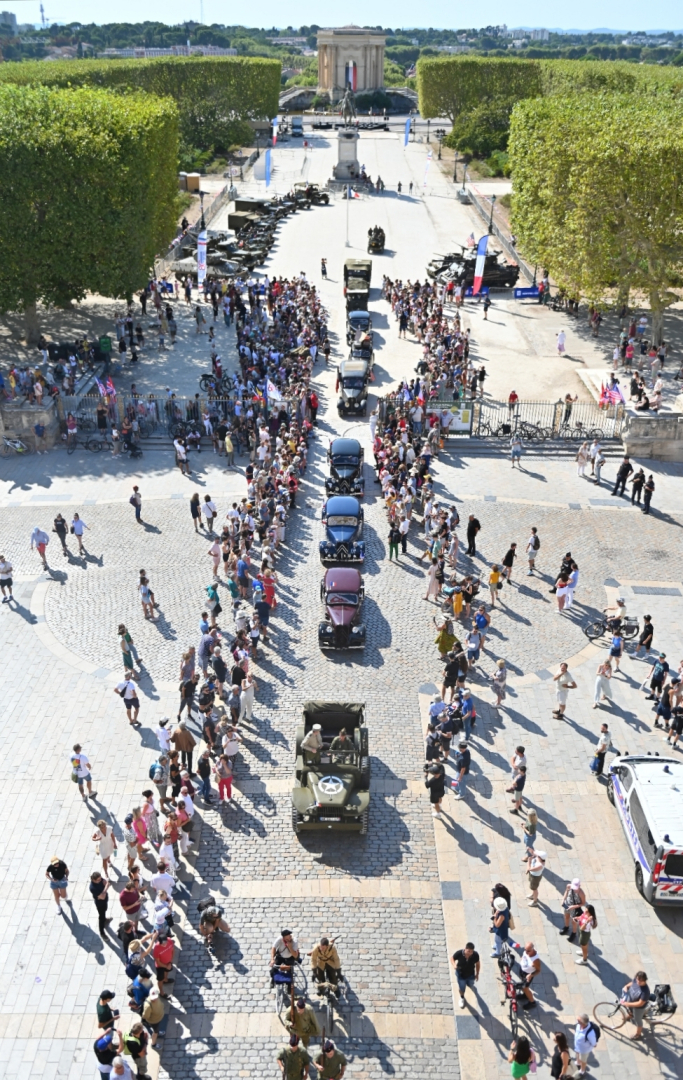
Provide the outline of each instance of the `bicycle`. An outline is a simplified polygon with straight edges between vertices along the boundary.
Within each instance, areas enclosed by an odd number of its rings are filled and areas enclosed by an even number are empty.
[[[96,453],[108,449],[112,450],[114,443],[105,435],[96,435],[89,438],[86,444],[86,448],[90,451]]]
[[[526,421],[521,421],[517,433],[521,438],[527,441],[533,441],[537,439],[540,441],[544,441],[549,438],[551,434],[551,429]]]
[[[502,423],[494,428],[486,421],[481,421],[478,428],[477,435],[485,437],[494,437],[504,439],[508,439],[512,437],[513,433],[513,427],[512,423]]]
[[[307,980],[306,975],[300,963],[295,963],[289,977],[285,973],[280,971],[276,972],[274,985],[276,991],[275,1010],[282,1025],[286,1028],[291,1021],[291,1008],[294,1001],[300,997],[306,997],[307,991]]]
[[[584,634],[592,641],[596,640],[607,632],[616,633],[616,624],[620,623],[620,632],[626,642],[631,640],[639,634],[640,626],[637,618],[628,616],[624,619],[616,617],[608,617],[605,610],[602,617],[586,624],[583,628]]]
[[[558,429],[557,436],[567,441],[579,440],[586,441],[595,439],[600,440],[604,440],[604,433],[602,429],[596,427],[592,428],[584,428],[582,422],[578,421],[573,428],[568,422],[563,422]]]
[[[518,1001],[520,996],[524,996],[520,986],[512,977],[512,970],[516,957],[507,942],[503,942],[498,960],[498,964],[502,974],[500,980],[504,987],[504,998],[501,1004],[508,1002],[511,1035],[513,1040],[517,1039],[519,1024],[519,1006]]]
[[[673,1016],[677,1009],[677,1005],[672,995],[669,984],[658,984],[654,990],[654,999],[645,1007],[642,1020],[650,1025],[650,1034],[653,1028],[660,1024],[666,1023]],[[633,1021],[632,1010],[626,1003],[619,999],[609,1002],[600,1002],[594,1007],[593,1015],[597,1023],[603,1027],[613,1031],[619,1030],[629,1020]]]
[[[76,434],[67,434],[66,439],[66,444],[67,454],[71,455],[79,444],[78,435]]]
[[[28,447],[19,438],[3,435],[3,439],[2,452],[3,456],[9,456],[13,454],[21,454],[28,453]]]

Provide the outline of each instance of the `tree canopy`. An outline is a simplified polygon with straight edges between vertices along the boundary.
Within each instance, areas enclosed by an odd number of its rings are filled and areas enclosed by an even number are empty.
[[[540,70],[537,62],[512,59],[487,58],[466,55],[441,58],[420,58],[417,67],[417,82],[421,115],[425,118],[448,117],[452,124],[465,113],[483,103],[495,102],[512,106],[516,101],[541,94]]]
[[[270,119],[277,114],[281,66],[278,60],[247,57],[162,57],[148,60],[78,60],[47,64],[43,62],[8,63],[0,65],[0,83],[40,84],[58,87],[90,86],[122,91],[137,90],[174,99],[178,108],[181,138],[187,145],[227,149],[231,144],[244,141],[249,134],[245,127],[247,120]]]
[[[0,216],[0,310],[29,310],[39,301],[61,305],[92,292],[114,297],[129,296],[146,282],[158,252],[164,249],[175,232],[175,199],[177,190],[178,116],[172,100],[143,94],[119,95],[100,90],[0,85],[0,188],[3,194]]]
[[[635,290],[647,296],[653,313],[656,339],[661,337],[663,311],[680,298],[674,290],[683,287],[683,101],[664,95],[622,94],[581,94],[519,102],[512,114],[509,150],[515,184],[512,202],[513,227],[524,255],[548,268],[555,280],[572,294],[583,294],[597,303]]]

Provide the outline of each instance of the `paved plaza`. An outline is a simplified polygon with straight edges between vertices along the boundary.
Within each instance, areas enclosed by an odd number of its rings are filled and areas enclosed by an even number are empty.
[[[361,438],[371,461],[368,426],[337,417],[334,366],[317,363],[313,383],[322,403],[307,469],[276,566],[279,585],[271,636],[254,669],[259,691],[237,766],[235,804],[199,809],[192,853],[183,861],[177,969],[166,1036],[149,1070],[164,1080],[225,1080],[274,1077],[283,1036],[268,978],[269,948],[283,926],[293,928],[305,952],[325,933],[336,938],[350,990],[334,1033],[355,1080],[432,1076],[484,1080],[508,1077],[509,1032],[496,963],[489,958],[490,889],[501,880],[512,890],[516,942],[534,941],[544,967],[534,986],[540,1005],[521,1020],[548,1076],[553,1030],[573,1031],[577,1015],[614,996],[640,967],[683,1002],[683,912],[654,910],[636,892],[631,858],[615,811],[588,766],[602,720],[607,719],[618,751],[662,753],[664,748],[640,684],[649,670],[645,662],[624,658],[611,707],[592,710],[595,670],[607,640],[590,644],[581,629],[586,619],[622,594],[634,615],[652,614],[656,640],[675,668],[683,657],[682,466],[645,463],[657,484],[651,517],[609,494],[616,461],[606,465],[601,489],[578,477],[572,458],[528,454],[514,474],[506,457],[468,455],[467,446],[452,439],[433,466],[438,499],[458,507],[463,528],[470,512],[482,522],[474,560],[460,554],[459,573],[486,572],[516,540],[522,553],[532,524],[543,538],[536,577],[526,577],[523,554],[494,614],[486,651],[471,680],[478,715],[469,799],[457,803],[447,791],[443,819],[435,822],[422,780],[427,706],[443,674],[434,640],[436,606],[423,600],[426,582],[421,516],[416,513],[405,558],[389,564],[386,514],[369,465],[365,464],[366,646],[362,653],[324,655],[318,647],[321,512],[329,437],[345,433]],[[119,827],[148,784],[158,718],[177,715],[180,656],[198,637],[197,626],[211,572],[207,536],[193,530],[188,504],[192,492],[211,493],[222,519],[231,502],[245,495],[244,456],[231,471],[211,452],[192,457],[193,477],[181,476],[169,451],[146,451],[141,463],[78,451],[0,462],[0,548],[14,566],[16,606],[1,606],[3,783],[15,821],[1,849],[0,1080],[95,1077],[95,1003],[106,986],[125,1012],[127,980],[118,949],[100,939],[87,881],[100,864],[90,835],[100,816]],[[382,276],[423,278],[426,259],[481,229],[433,164],[423,198],[360,199],[349,207],[351,248],[345,248],[347,206],[341,200],[284,223],[267,273],[319,277],[319,259],[327,256],[331,279],[321,284],[337,358],[344,353],[341,270],[344,257],[360,255],[368,226],[379,223],[387,230],[388,253],[373,260],[372,310],[378,348],[375,395],[413,376],[421,347],[402,340],[378,288]],[[290,800],[295,730],[305,700],[365,701],[373,761],[369,836],[292,833]],[[559,315],[495,300],[486,324],[477,306],[468,307],[476,352],[490,365],[492,393],[554,398],[565,392],[588,394],[575,368],[602,362],[608,346],[573,328],[566,358],[553,351]],[[603,1033],[589,1073],[602,1079],[680,1077],[683,1034],[678,1013],[672,1024],[634,1045],[625,1033]],[[509,758],[521,741],[530,762],[525,804],[536,808],[547,861],[538,908],[527,908],[520,819],[509,814]],[[145,394],[169,385],[194,394],[198,374],[209,368],[207,339],[197,342],[188,318],[173,353],[145,357],[134,379]],[[391,182],[423,184],[426,148],[391,137],[362,140],[367,170]],[[564,885],[578,875],[599,918],[586,968],[575,965],[575,950],[559,933]],[[28,545],[36,524],[49,531],[56,512],[79,512],[89,527],[84,557],[49,546],[47,575]],[[128,625],[142,658],[140,729],[130,727],[114,688],[120,677],[117,623]],[[334,150],[318,138],[308,162],[288,150],[274,183],[324,179]],[[471,939],[481,954],[482,977],[461,1011],[448,957]],[[198,901],[218,895],[233,932],[210,954],[198,932]],[[559,617],[549,590],[568,549],[580,564],[580,583],[571,615]],[[78,740],[89,754],[97,799],[84,805],[70,779],[69,751]],[[44,873],[54,854],[70,865],[70,908],[58,919]],[[555,718],[552,676],[565,659],[578,683],[563,721]],[[143,622],[135,586],[144,565],[160,606],[158,622]],[[510,671],[506,709],[495,711],[489,681],[500,656]],[[227,367],[235,370],[234,335],[220,325],[217,338]],[[142,489],[142,525],[128,501],[133,482]],[[116,891],[123,873],[121,852],[114,873]]]

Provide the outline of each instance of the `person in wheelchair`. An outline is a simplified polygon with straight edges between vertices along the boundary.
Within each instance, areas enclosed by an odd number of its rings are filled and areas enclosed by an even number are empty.
[[[292,977],[294,964],[301,962],[298,943],[289,929],[283,929],[271,948],[270,967],[271,989],[275,984],[275,974],[279,975],[278,981],[282,981],[283,977],[290,983]]]
[[[310,952],[313,981],[319,984],[326,982],[330,983],[336,996],[340,995],[339,981],[343,979],[340,959],[335,945],[326,937],[322,937],[319,944]],[[322,987],[318,985],[317,993],[322,994]]]

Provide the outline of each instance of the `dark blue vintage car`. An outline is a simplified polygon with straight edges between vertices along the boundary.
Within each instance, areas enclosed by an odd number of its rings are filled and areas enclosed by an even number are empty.
[[[335,438],[329,448],[327,457],[331,475],[325,479],[325,489],[328,497],[335,494],[342,495],[353,495],[361,499],[364,492],[364,480],[362,475],[363,465],[363,450],[359,441],[355,439],[345,438]]]
[[[357,498],[344,495],[336,495],[329,498],[323,506],[322,520],[325,537],[319,544],[320,557],[323,564],[332,563],[364,563],[365,545],[361,538],[363,526],[363,511]]]

